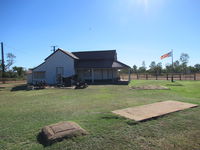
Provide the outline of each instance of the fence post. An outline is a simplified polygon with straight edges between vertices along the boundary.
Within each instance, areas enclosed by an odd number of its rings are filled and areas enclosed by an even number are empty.
[[[194,80],[196,80],[196,73],[194,73]]]
[[[137,81],[139,78],[139,76],[137,72]]]
[[[181,79],[182,81],[181,77],[181,74],[179,74],[180,81]]]
[[[148,80],[148,74],[146,74],[146,80]]]
[[[166,77],[167,79],[168,81],[168,73]]]
[[[156,74],[156,81],[158,77],[157,74],[156,72]]]
[[[130,83],[131,79],[131,70],[129,68],[128,74],[129,72],[128,80]]]

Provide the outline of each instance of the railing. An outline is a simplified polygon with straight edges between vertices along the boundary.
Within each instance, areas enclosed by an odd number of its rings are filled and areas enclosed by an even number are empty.
[[[200,80],[200,73],[183,74],[178,73],[170,74],[160,74],[160,75],[144,73],[131,73],[130,78],[132,80],[171,80],[172,77],[172,75],[174,80]],[[129,76],[128,74],[120,74],[120,79],[123,80],[128,80]]]

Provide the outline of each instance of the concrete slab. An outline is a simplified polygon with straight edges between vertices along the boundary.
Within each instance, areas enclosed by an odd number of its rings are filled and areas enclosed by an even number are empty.
[[[112,112],[116,114],[124,117],[130,119],[137,121],[141,121],[156,117],[160,116],[174,112],[182,110],[189,108],[196,107],[197,105],[189,103],[182,102],[176,101],[166,101],[162,102],[158,102],[150,104],[139,106],[123,109],[112,111]]]

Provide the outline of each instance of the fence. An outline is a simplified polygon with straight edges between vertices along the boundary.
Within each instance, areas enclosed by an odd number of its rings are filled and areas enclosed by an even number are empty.
[[[132,80],[171,80],[173,74],[173,79],[176,80],[200,80],[200,73],[186,74],[176,74],[178,73],[170,74],[165,74],[157,75],[149,74],[145,74],[137,73],[139,74],[133,73],[131,73],[130,78]],[[120,79],[124,81],[128,80],[129,76],[128,74],[120,74]]]
[[[26,82],[26,79],[14,78],[0,78],[0,84],[3,83],[15,83]]]

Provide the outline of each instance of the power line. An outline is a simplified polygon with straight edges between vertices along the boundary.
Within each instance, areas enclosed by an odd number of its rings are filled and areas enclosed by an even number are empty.
[[[4,43],[4,44],[7,48],[12,49],[16,51],[18,51],[25,54],[29,54],[28,53],[20,49],[17,49],[11,46]]]

